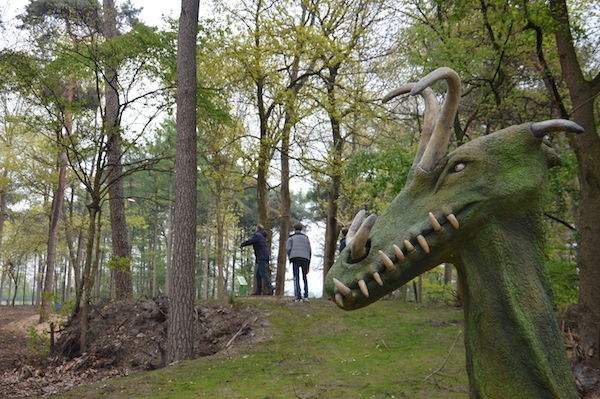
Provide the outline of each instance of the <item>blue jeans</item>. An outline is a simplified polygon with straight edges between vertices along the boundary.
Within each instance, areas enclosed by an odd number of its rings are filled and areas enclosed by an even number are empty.
[[[260,293],[262,289],[262,281],[265,280],[267,290],[270,292],[273,290],[272,286],[267,270],[268,265],[269,261],[267,260],[257,260],[258,265],[256,275],[257,283],[257,287],[256,292]]]
[[[299,258],[292,258],[291,260],[293,269],[294,287],[294,292],[296,299],[301,299],[301,292],[299,278],[300,270],[302,270],[302,274],[304,283],[304,298],[308,298],[308,289],[307,274],[309,263],[309,259]]]

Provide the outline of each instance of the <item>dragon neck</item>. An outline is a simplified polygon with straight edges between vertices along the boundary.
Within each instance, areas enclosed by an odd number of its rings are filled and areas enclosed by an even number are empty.
[[[465,300],[465,341],[471,398],[578,398],[559,330],[553,314],[553,309],[544,275],[542,231],[539,217],[524,214],[516,224],[495,220],[488,222],[460,251],[457,266]]]

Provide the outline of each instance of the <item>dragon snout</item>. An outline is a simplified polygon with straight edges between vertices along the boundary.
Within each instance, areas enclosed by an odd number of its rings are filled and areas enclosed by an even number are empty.
[[[364,306],[396,288],[403,270],[407,270],[409,266],[421,260],[431,252],[429,240],[440,241],[434,237],[439,233],[445,235],[451,230],[459,230],[458,218],[452,213],[441,215],[445,220],[441,222],[433,213],[429,212],[427,225],[423,225],[422,233],[407,238],[390,245],[388,253],[378,249],[376,256],[368,256],[370,251],[382,247],[371,243],[369,236],[376,219],[375,215],[366,216],[364,211],[360,211],[355,218],[348,232],[349,241],[348,245],[349,253],[339,260],[331,276],[330,293],[341,308],[348,309]],[[358,268],[363,271],[357,273]]]

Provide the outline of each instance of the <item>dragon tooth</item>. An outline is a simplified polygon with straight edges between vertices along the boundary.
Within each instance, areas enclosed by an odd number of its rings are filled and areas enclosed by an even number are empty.
[[[376,281],[379,286],[383,286],[384,284],[382,279],[378,272],[374,272],[373,275],[374,280]]]
[[[417,238],[417,240],[420,246],[421,246],[425,253],[429,253],[430,251],[430,249],[427,241],[423,235],[418,235]]]
[[[369,292],[366,284],[364,280],[359,280],[358,283],[358,285],[361,291],[365,297],[369,297]]]
[[[337,293],[335,295],[335,300],[338,305],[338,306],[343,308],[343,298],[341,294]]]
[[[383,251],[379,250],[378,252],[381,259],[384,265],[388,271],[394,271],[395,269],[395,267],[392,261]]]
[[[336,287],[340,293],[347,297],[348,296],[351,294],[351,289],[349,288],[340,281],[335,278],[333,278],[333,282]]]
[[[413,251],[415,249],[413,245],[408,240],[404,240],[404,244],[408,252],[409,251]]]
[[[433,214],[434,213],[430,212],[428,213],[428,217],[432,226],[435,231],[439,231],[441,230],[441,226],[439,222]]]
[[[450,223],[454,229],[459,229],[459,223],[455,215],[454,214],[450,214],[446,216],[447,219]]]
[[[397,245],[393,244],[392,247],[393,250],[396,256],[396,257],[399,261],[403,261],[405,257],[404,253],[402,251]]]

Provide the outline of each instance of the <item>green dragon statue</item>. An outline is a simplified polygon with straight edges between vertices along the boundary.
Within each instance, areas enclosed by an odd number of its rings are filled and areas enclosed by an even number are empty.
[[[544,190],[548,168],[558,164],[558,156],[542,138],[548,133],[557,131],[582,132],[581,126],[566,120],[552,120],[509,127],[471,141],[448,153],[449,137],[460,99],[460,80],[455,71],[441,67],[414,84],[407,85],[386,95],[384,102],[402,93],[421,94],[425,100],[425,118],[418,151],[405,186],[381,216],[357,214],[348,232],[348,244],[326,276],[325,288],[341,309],[350,310],[366,306],[441,263],[448,262],[456,265],[464,302],[466,359],[471,398],[578,398],[577,393],[551,303],[544,268],[542,217]],[[430,86],[438,80],[447,81],[448,93],[440,111]]]

